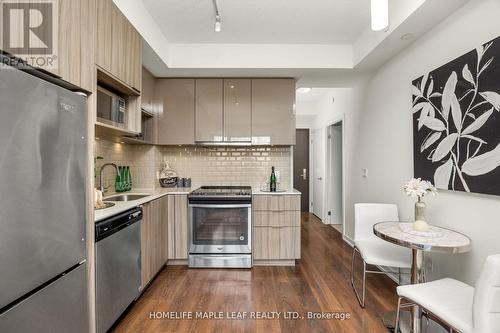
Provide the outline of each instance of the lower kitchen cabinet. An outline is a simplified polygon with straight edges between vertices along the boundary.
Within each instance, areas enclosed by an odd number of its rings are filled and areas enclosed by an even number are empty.
[[[253,260],[289,260],[300,259],[300,227],[253,227]]]
[[[167,258],[170,260],[188,260],[188,206],[187,195],[168,195],[168,253]]]
[[[166,221],[168,198],[163,196],[162,198],[149,202],[143,205],[143,218],[141,224],[141,285],[143,289],[163,267],[167,259],[167,246],[168,242],[167,235],[167,225]]]
[[[283,261],[292,261],[301,257],[300,216],[300,195],[257,195],[253,197],[253,217],[252,221],[253,225],[253,254],[254,264],[258,264],[254,261],[265,261],[268,263]]]

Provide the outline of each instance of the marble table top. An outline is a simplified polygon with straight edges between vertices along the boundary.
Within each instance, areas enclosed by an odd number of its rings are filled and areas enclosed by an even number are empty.
[[[430,226],[429,232],[417,232],[412,229],[412,223],[398,222],[381,222],[374,225],[373,230],[374,234],[382,239],[395,244],[413,249],[429,252],[450,253],[462,253],[470,251],[471,247],[471,242],[470,238],[458,232],[448,229],[435,226]]]

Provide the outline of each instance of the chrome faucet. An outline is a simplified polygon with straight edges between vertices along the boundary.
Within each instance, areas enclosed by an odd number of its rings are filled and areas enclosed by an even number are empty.
[[[103,182],[102,178],[103,170],[106,166],[113,166],[115,169],[118,176],[119,172],[117,165],[113,163],[105,163],[100,167],[99,176],[99,190],[104,193],[104,189]]]

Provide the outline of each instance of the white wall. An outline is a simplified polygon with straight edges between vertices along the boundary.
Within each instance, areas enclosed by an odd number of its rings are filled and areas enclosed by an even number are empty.
[[[351,186],[350,182],[353,176],[353,171],[352,167],[356,142],[356,134],[358,119],[361,112],[358,111],[362,105],[363,99],[358,96],[365,96],[363,91],[366,78],[365,76],[360,75],[351,88],[331,88],[317,101],[313,103],[310,102],[297,104],[297,128],[310,128],[314,130],[322,129],[324,143],[321,153],[314,156],[312,148],[311,151],[312,158],[311,169],[311,180],[314,180],[314,171],[320,163],[323,174],[326,167],[326,130],[328,126],[339,121],[343,120],[343,126],[344,136],[349,136],[349,139],[344,142],[344,168],[345,192],[344,192],[346,203],[352,203],[351,194]],[[326,206],[327,188],[323,187],[321,191],[322,203],[322,207]],[[352,210],[345,210],[346,219],[352,219]],[[311,181],[310,194],[311,202],[313,198],[314,187]],[[324,183],[328,184],[329,180],[323,175]],[[315,113],[312,119],[310,113]]]
[[[368,83],[363,94],[353,94],[362,107],[352,107],[351,122],[347,136],[352,172],[347,179],[351,193],[347,194],[346,231],[348,236],[353,236],[353,203],[358,202],[393,202],[399,204],[402,219],[411,219],[413,214],[413,202],[402,193],[401,187],[413,174],[411,94],[411,81],[419,76],[444,64],[486,42],[500,35],[500,0],[472,0],[379,69]],[[459,255],[432,255],[434,269],[430,274],[431,278],[450,276],[471,284],[475,282],[486,255],[500,253],[500,197],[441,191],[437,197],[428,199],[428,222],[463,232],[472,238],[473,248],[470,253]],[[369,168],[369,178],[361,178],[361,168]]]

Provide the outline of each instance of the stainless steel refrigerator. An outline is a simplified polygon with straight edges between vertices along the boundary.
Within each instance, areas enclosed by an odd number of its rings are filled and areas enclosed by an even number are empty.
[[[0,333],[88,332],[85,230],[86,219],[85,196],[86,156],[86,97],[70,91],[21,71],[0,63]]]

